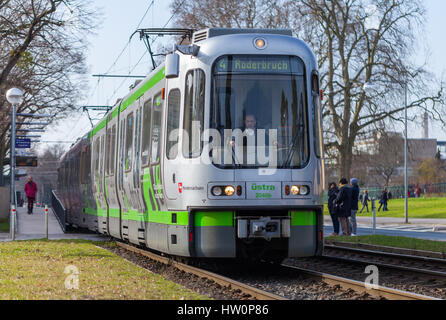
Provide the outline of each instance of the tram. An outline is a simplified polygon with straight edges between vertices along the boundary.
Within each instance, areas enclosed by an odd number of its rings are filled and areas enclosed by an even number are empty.
[[[319,78],[316,59],[308,45],[293,36],[290,30],[230,29],[211,28],[195,32],[189,45],[175,45],[164,61],[115,105],[100,122],[61,158],[58,170],[58,195],[67,210],[67,224],[97,232],[160,252],[183,257],[212,258],[282,258],[321,255],[323,247],[323,201],[324,177],[321,126]]]

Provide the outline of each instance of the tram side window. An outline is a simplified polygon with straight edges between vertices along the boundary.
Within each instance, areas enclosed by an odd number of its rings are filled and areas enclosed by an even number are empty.
[[[156,164],[159,160],[160,143],[161,135],[161,124],[163,105],[163,101],[160,94],[154,97],[153,112],[151,131],[151,164]]]
[[[112,127],[111,132],[111,145],[110,147],[111,151],[109,155],[109,159],[110,173],[112,175],[114,175],[115,161],[115,156],[116,158],[115,152],[116,146],[115,148],[116,142],[116,125],[115,123]]]
[[[205,75],[203,71],[199,69],[196,69],[188,72],[186,76],[185,97],[185,102],[184,121],[183,125],[185,134],[186,135],[183,140],[183,154],[185,158],[195,158],[200,156],[203,144],[200,137],[204,127],[204,109],[205,87]]]
[[[106,140],[105,149],[106,147],[105,156],[105,169],[106,175],[109,175],[110,173],[110,156],[111,138],[111,130],[109,127],[106,132]]]
[[[143,112],[142,145],[142,165],[146,167],[149,163],[150,147],[150,132],[151,118],[152,100],[150,99],[144,103]]]
[[[168,105],[167,128],[167,133],[166,140],[167,138],[166,149],[166,155],[168,159],[176,159],[178,152],[178,144],[180,113],[180,89],[173,89],[169,92],[168,101]]]
[[[96,139],[95,144],[95,148],[94,155],[95,163],[94,172],[95,178],[97,178],[97,174],[99,170],[99,158],[100,140],[98,139]]]
[[[133,113],[130,113],[127,117],[126,135],[125,150],[125,171],[127,171],[131,170],[132,166],[132,152],[133,132],[134,120]]]
[[[321,118],[320,111],[321,107],[320,103],[319,80],[318,74],[313,73],[312,78],[312,85],[313,107],[313,125],[314,145],[315,153],[318,158],[322,158],[322,133]]]
[[[86,163],[86,178],[88,184],[91,178],[91,146],[90,144],[87,148]]]

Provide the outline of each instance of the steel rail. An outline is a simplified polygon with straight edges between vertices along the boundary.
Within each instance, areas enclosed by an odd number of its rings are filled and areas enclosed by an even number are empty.
[[[267,292],[217,274],[178,262],[166,257],[161,256],[151,252],[120,242],[116,242],[118,246],[122,248],[144,256],[167,265],[170,265],[180,270],[197,276],[201,278],[207,278],[224,287],[229,287],[235,290],[239,290],[245,294],[249,295],[259,300],[289,300],[284,297]]]
[[[366,249],[362,249],[335,245],[329,245],[325,244],[324,248],[353,252],[358,253],[362,253],[379,256],[384,256],[394,258],[399,258],[409,260],[413,260],[425,262],[440,263],[444,263],[446,267],[446,259],[434,258],[430,257],[413,255],[407,254],[396,253]]]
[[[405,266],[375,261],[371,260],[350,258],[332,256],[330,255],[323,255],[322,258],[340,261],[341,262],[360,264],[365,264],[369,265],[372,264],[380,267],[402,271],[412,272],[417,273],[444,278],[446,278],[446,272],[432,270]],[[398,258],[403,259],[403,258],[410,259],[413,257],[399,256],[387,253],[381,255],[381,254],[377,252],[369,253],[364,250],[359,250],[354,253],[360,253],[373,255],[378,256],[380,255],[386,257]],[[414,260],[428,262],[424,259],[420,259],[414,258]],[[434,260],[431,262],[439,262]],[[443,260],[442,263],[446,263]]]
[[[425,275],[433,276],[437,277],[446,278],[446,273],[444,272],[422,269],[415,268],[383,263],[375,261],[363,260],[348,258],[339,257],[323,255],[321,258],[332,260],[335,260],[341,262],[353,264],[372,265],[385,268],[392,269],[399,271],[403,271],[417,273]]]
[[[373,286],[367,287],[365,283],[358,281],[349,279],[315,271],[293,266],[282,264],[281,266],[288,269],[294,270],[306,275],[320,279],[326,283],[330,285],[339,285],[345,289],[351,289],[358,292],[364,292],[377,297],[382,297],[386,298],[390,300],[442,300],[437,298],[413,293],[381,286]]]

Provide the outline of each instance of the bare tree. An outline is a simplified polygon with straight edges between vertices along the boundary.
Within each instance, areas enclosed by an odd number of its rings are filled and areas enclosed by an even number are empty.
[[[274,0],[178,0],[174,0],[171,6],[172,12],[176,13],[176,24],[180,26],[197,30],[210,27],[235,28],[279,28],[288,26],[292,1]]]
[[[323,104],[326,150],[336,160],[339,176],[349,177],[351,168],[354,143],[359,135],[365,133],[377,123],[383,121],[396,121],[401,120],[404,107],[404,86],[407,84],[411,99],[407,104],[408,109],[424,109],[437,119],[442,119],[444,113],[441,108],[444,104],[443,84],[432,81],[432,76],[421,67],[415,65],[411,58],[415,50],[414,46],[415,40],[414,32],[418,28],[422,28],[425,13],[421,0],[371,0],[366,2],[361,0],[303,0],[295,3],[296,17],[293,21],[295,31],[315,49],[318,57],[322,83],[327,96]],[[371,94],[365,91],[363,85],[372,81],[377,86]]]
[[[2,119],[0,126],[0,172],[3,172],[3,161],[8,151],[9,146],[10,112],[10,104],[5,101],[5,91],[11,87],[21,87],[25,93],[24,102],[18,108],[17,112],[36,113],[50,113],[55,115],[54,120],[66,116],[67,112],[73,110],[77,102],[82,98],[86,82],[84,76],[86,72],[85,57],[87,46],[86,36],[95,28],[100,14],[91,8],[87,0],[73,0],[69,1],[51,0],[3,0],[0,5],[0,115]]]
[[[407,83],[410,101],[406,104],[409,110],[423,109],[430,113],[432,119],[440,120],[444,119],[444,84],[438,82],[421,66],[417,66],[412,60],[415,49],[415,31],[423,27],[425,11],[421,0],[312,0],[290,1],[244,0],[239,1],[225,0],[174,0],[171,7],[173,12],[177,13],[177,24],[184,27],[199,29],[209,27],[256,28],[290,28],[313,48],[318,58],[321,82],[327,97],[323,103],[325,150],[327,157],[337,165],[338,177],[349,177],[352,166],[354,144],[358,137],[371,131],[377,123],[401,121],[405,105],[404,100],[404,89]],[[363,86],[372,81],[376,86],[373,92],[366,92]]]

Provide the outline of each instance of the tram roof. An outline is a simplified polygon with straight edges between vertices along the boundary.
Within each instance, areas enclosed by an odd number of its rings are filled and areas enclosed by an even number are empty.
[[[207,39],[219,36],[227,35],[240,34],[274,34],[281,35],[292,36],[292,31],[288,29],[250,29],[244,28],[240,29],[222,28],[209,28],[194,32],[193,37],[192,43],[197,43]]]

